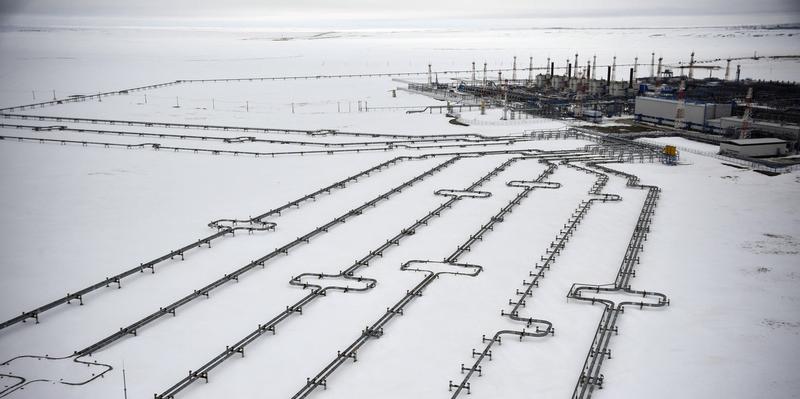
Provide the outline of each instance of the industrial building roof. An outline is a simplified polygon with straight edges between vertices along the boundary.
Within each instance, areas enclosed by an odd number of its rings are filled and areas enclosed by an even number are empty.
[[[786,123],[777,123],[759,120],[753,120],[753,125],[757,127],[760,126],[766,128],[772,128],[786,130],[796,130],[800,129],[800,126],[796,124]],[[742,120],[741,117],[732,117],[723,117],[718,119],[741,124]]]
[[[753,138],[751,139],[741,139],[729,140],[724,143],[728,143],[739,146],[763,145],[770,144],[785,144],[787,141],[775,138]]]
[[[673,103],[677,103],[677,99],[673,97],[661,97],[646,95],[641,95],[636,97],[636,99],[641,99]],[[731,104],[729,103],[719,103],[700,101],[699,100],[685,99],[685,104],[695,105],[699,105],[701,106],[711,104],[709,105],[720,104]]]

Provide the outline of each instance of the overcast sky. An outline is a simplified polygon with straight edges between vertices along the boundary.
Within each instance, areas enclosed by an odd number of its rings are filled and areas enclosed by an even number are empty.
[[[152,18],[191,19],[265,20],[270,21],[311,19],[316,20],[393,20],[408,19],[425,20],[447,18],[539,18],[548,19],[651,17],[657,22],[658,18],[715,16],[715,24],[729,20],[737,24],[752,18],[752,23],[770,23],[769,19],[779,17],[780,22],[800,22],[800,0],[597,0],[590,1],[578,0],[506,0],[494,1],[462,0],[401,0],[381,1],[359,0],[96,0],[0,0],[0,12],[5,20],[23,21],[27,18],[67,18],[148,19]]]

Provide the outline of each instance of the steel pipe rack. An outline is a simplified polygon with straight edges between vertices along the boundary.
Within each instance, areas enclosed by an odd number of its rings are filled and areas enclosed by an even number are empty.
[[[234,235],[236,230],[259,231],[273,230],[276,223],[268,222],[257,222],[258,226],[238,227],[219,227],[218,232],[181,247],[157,258],[100,281],[73,293],[67,293],[65,296],[29,311],[25,312],[18,316],[0,323],[0,330],[32,318],[38,324],[40,314],[61,305],[68,304],[74,300],[83,306],[83,297],[90,293],[115,283],[120,289],[122,280],[142,272],[148,269],[154,274],[156,264],[173,259],[179,255],[183,261],[185,252],[206,245],[210,247],[212,241],[229,234]]]
[[[386,324],[398,314],[402,315],[406,305],[418,297],[422,296],[423,290],[442,274],[463,274],[461,273],[443,272],[435,273],[429,270],[417,269],[429,273],[423,280],[410,290],[394,306],[387,308],[386,312],[375,323],[363,330],[360,336],[344,350],[337,352],[336,358],[327,365],[316,375],[312,378],[307,378],[306,384],[291,398],[296,399],[305,398],[320,386],[327,390],[327,379],[342,365],[350,358],[356,361],[356,353],[370,338],[379,338],[383,335]],[[495,215],[491,217],[487,223],[482,225],[478,232],[469,236],[458,248],[441,262],[446,265],[457,266],[463,266],[468,264],[456,263],[459,257],[486,233],[493,230],[493,225],[505,221],[504,216],[521,203],[522,199],[527,198],[533,187],[526,187]],[[495,176],[514,162],[531,157],[519,157],[510,159],[475,183],[465,191],[469,191]],[[558,167],[554,164],[544,161],[549,167],[536,179],[541,182]],[[413,270],[407,267],[411,262],[422,263],[439,263],[430,261],[412,261],[403,265],[400,270]],[[524,331],[511,333],[521,336],[538,334]],[[453,201],[461,197],[454,197],[449,201]],[[479,271],[470,276],[477,276]]]
[[[6,379],[10,379],[15,381],[17,381],[9,385],[5,385],[3,389],[0,392],[0,398],[6,396],[20,388],[28,382],[30,382],[26,378],[18,376],[7,374],[0,374],[0,380]]]
[[[370,174],[384,169],[404,161],[415,159],[414,157],[398,157],[391,160],[384,162],[329,185],[323,188],[256,216],[247,220],[225,219],[216,220],[209,223],[209,227],[217,228],[218,232],[205,237],[166,254],[96,283],[29,311],[24,312],[20,315],[0,323],[0,330],[32,318],[38,323],[40,314],[61,305],[67,304],[74,300],[78,301],[82,304],[85,295],[115,283],[120,289],[122,280],[149,269],[154,274],[156,265],[179,256],[183,259],[186,252],[204,245],[211,246],[211,242],[228,234],[234,235],[236,230],[269,230],[274,229],[275,223],[262,221],[263,219],[277,215],[292,207],[298,207],[305,202],[332,190],[344,188],[348,184]],[[220,226],[224,222],[230,222],[234,226]],[[238,227],[239,222],[251,225],[246,227]]]
[[[199,379],[208,380],[208,372],[232,356],[240,350],[242,354],[245,346],[268,331],[275,333],[276,326],[290,316],[296,314],[302,315],[302,307],[309,304],[314,300],[327,294],[327,290],[336,290],[345,292],[356,291],[364,291],[373,288],[377,281],[354,275],[360,269],[368,266],[371,261],[377,257],[381,257],[386,250],[395,245],[399,245],[403,239],[415,234],[418,229],[428,225],[429,221],[439,216],[463,197],[452,197],[429,212],[422,218],[408,226],[376,248],[370,251],[363,257],[355,262],[348,268],[336,275],[329,275],[317,273],[306,273],[293,277],[289,284],[312,290],[312,292],[270,320],[258,326],[256,330],[236,343],[228,346],[224,352],[206,363],[160,394],[155,394],[153,398],[160,399],[173,398],[178,393]],[[310,276],[323,279],[328,278],[342,278],[358,282],[366,281],[370,283],[365,289],[359,290],[352,289],[347,286],[323,286],[304,283],[302,278]],[[519,158],[513,158],[504,162],[466,188],[464,191],[473,191],[513,163]],[[237,349],[232,353],[228,353],[230,348]],[[457,157],[450,160],[454,162],[461,157]]]
[[[523,290],[517,289],[514,294],[518,297],[514,300],[510,299],[507,304],[511,307],[508,311],[501,309],[500,315],[515,321],[525,323],[526,328],[534,327],[533,332],[525,329],[521,331],[501,330],[495,333],[492,339],[481,338],[483,343],[489,343],[479,352],[472,348],[472,358],[478,357],[468,369],[461,365],[461,372],[466,374],[458,385],[449,380],[449,391],[453,392],[451,399],[457,398],[465,389],[469,395],[471,391],[470,380],[477,370],[481,376],[483,368],[481,364],[487,357],[491,360],[492,352],[492,346],[496,343],[500,344],[502,335],[517,335],[521,341],[523,337],[542,337],[555,334],[555,329],[549,321],[537,318],[520,316],[520,308],[526,307],[528,299],[533,297],[533,289],[539,287],[539,281],[545,277],[546,270],[550,270],[556,259],[566,247],[567,243],[594,202],[621,201],[621,196],[614,194],[606,194],[601,192],[608,180],[608,175],[572,164],[570,159],[561,159],[561,165],[579,170],[597,176],[597,179],[588,192],[593,198],[582,201],[561,229],[534,267],[528,274],[531,280],[522,280]],[[541,175],[535,182],[542,184],[545,176]],[[557,188],[554,186],[544,186],[544,188]],[[509,185],[516,182],[508,182]]]
[[[273,252],[262,260],[255,261],[231,274],[227,274],[222,278],[207,286],[195,291],[177,302],[162,308],[157,312],[82,350],[76,351],[73,357],[78,358],[91,354],[130,334],[135,335],[138,329],[152,322],[168,313],[174,315],[177,308],[201,296],[208,296],[210,291],[232,280],[237,280],[240,275],[256,266],[264,266],[264,262],[275,255],[282,253],[288,253],[288,250],[302,242],[307,242],[315,234],[324,231],[336,224],[343,222],[344,217],[340,217],[329,223]],[[367,265],[371,259],[377,256],[381,256],[383,251],[394,245],[399,245],[399,239],[408,235],[412,235],[418,227],[426,225],[429,220],[437,216],[445,209],[449,208],[458,199],[454,198],[442,205],[440,210],[430,213],[424,218],[417,221],[411,229],[405,229],[398,235],[359,261],[349,270],[344,272],[345,276],[352,276],[356,269]],[[275,324],[292,314],[301,312],[303,305],[321,295],[317,289],[315,294],[308,296],[291,307],[287,307],[287,312],[275,318]],[[466,191],[472,191],[503,169],[518,159],[529,158],[535,155],[525,154],[523,150],[522,158],[513,158],[474,183]],[[349,216],[359,214],[369,206],[375,206],[370,203],[380,199],[386,199],[390,195],[400,191],[396,188],[360,207],[348,212]],[[515,154],[520,155],[521,151],[489,151],[491,152],[467,153],[462,156],[480,156],[492,154]],[[576,153],[568,151],[558,151],[551,155],[546,155],[554,158],[565,158]],[[235,219],[222,219],[209,225],[222,228],[221,223],[232,223],[243,222]],[[193,380],[200,378],[207,378],[207,372],[201,371],[189,373]],[[263,333],[269,331],[274,332],[274,326],[268,323],[267,327],[260,326],[259,331]],[[232,353],[243,353],[243,346],[234,344]],[[458,159],[463,155],[458,155],[436,168],[440,168]],[[284,205],[281,209],[297,205],[297,200]],[[337,186],[337,183],[314,194],[319,194]],[[248,343],[261,334],[256,334],[241,343]],[[429,171],[412,180],[418,179],[433,172]],[[422,157],[441,156],[444,154],[430,154]],[[407,186],[413,184],[410,180],[400,186]],[[214,368],[218,363],[219,359],[210,363]],[[313,198],[313,194],[305,197],[301,200]],[[257,217],[245,222],[254,222]],[[226,359],[230,356],[222,356]]]
[[[523,141],[531,141],[530,137],[513,135],[495,136],[476,138],[472,137],[430,138],[419,137],[376,141],[328,142],[257,138],[253,136],[244,136],[234,137],[199,135],[156,133],[118,130],[98,129],[90,129],[78,127],[71,127],[64,125],[55,125],[47,126],[0,123],[0,128],[17,129],[26,129],[38,132],[62,132],[105,135],[127,137],[141,137],[165,139],[194,140],[218,142],[227,144],[238,143],[250,143],[283,144],[289,145],[345,148],[350,147],[361,147],[417,144],[422,143],[433,143],[452,142],[481,144],[485,143],[510,144]],[[266,134],[266,132],[260,131],[256,133]],[[315,138],[319,135],[311,135]]]
[[[438,216],[463,197],[456,196],[445,202],[411,225],[403,229],[397,234],[356,262],[338,275],[329,275],[314,273],[306,273],[292,278],[290,284],[312,289],[312,293],[305,297],[299,302],[289,307],[283,312],[266,323],[259,325],[257,331],[232,346],[228,346],[225,352],[200,367],[197,371],[193,371],[186,377],[155,398],[172,398],[176,394],[198,379],[202,378],[207,380],[209,370],[232,356],[236,351],[229,353],[231,347],[243,351],[242,343],[246,344],[252,342],[252,338],[262,335],[258,331],[267,329],[275,334],[275,326],[292,314],[299,313],[298,309],[320,296],[326,296],[327,290],[334,289],[346,292],[353,290],[351,287],[310,285],[301,281],[304,277],[327,278],[342,278],[357,281],[367,280],[371,281],[370,285],[361,291],[371,288],[376,281],[353,276],[360,268],[368,266],[370,261],[377,257],[382,256],[383,252],[394,245],[399,245],[401,240],[406,237],[415,234],[417,229],[427,225],[430,220]],[[468,187],[465,191],[473,192],[477,188],[506,168],[511,164],[522,158],[513,158],[498,166]],[[308,386],[326,385],[324,378],[307,379]],[[356,358],[355,352],[340,352],[336,359]],[[403,313],[402,306],[395,308],[388,308],[387,312],[393,315]],[[409,291],[413,296],[421,295],[421,289],[430,282],[426,282],[418,291],[413,290]],[[369,335],[382,334],[382,330],[372,330],[368,329]],[[329,370],[331,372],[341,364],[337,361],[335,366]]]
[[[168,314],[175,316],[175,310],[203,296],[209,297],[210,292],[232,281],[238,281],[239,277],[258,267],[265,268],[265,263],[281,254],[286,254],[295,247],[309,242],[311,238],[327,232],[331,228],[346,221],[355,216],[361,215],[364,211],[389,198],[418,182],[453,164],[460,157],[454,157],[445,161],[378,196],[316,228],[296,239],[255,260],[192,292],[178,300],[161,308],[157,311],[131,324],[83,349],[75,352],[77,356],[89,355],[129,335],[136,335],[138,330]]]
[[[384,334],[384,328],[396,315],[403,315],[405,307],[417,298],[422,296],[425,288],[442,275],[461,275],[471,277],[477,276],[482,270],[482,266],[454,263],[448,263],[449,266],[474,270],[470,272],[450,272],[446,271],[438,272],[421,268],[411,268],[410,264],[427,263],[431,261],[409,261],[401,266],[401,270],[424,272],[426,276],[393,305],[376,321],[362,331],[358,338],[343,350],[337,352],[336,358],[329,363],[316,375],[312,378],[307,378],[306,383],[297,393],[292,396],[293,399],[305,398],[320,386],[327,390],[327,379],[341,366],[349,359],[357,362],[357,351],[371,339],[380,339]]]
[[[6,366],[18,360],[25,359],[48,360],[62,360],[71,359],[75,363],[92,367],[98,367],[102,370],[96,373],[92,373],[90,378],[78,382],[65,381],[61,379],[57,381],[44,378],[33,380],[29,380],[23,377],[6,374],[0,374],[0,379],[9,378],[16,380],[16,383],[0,390],[0,398],[5,397],[18,390],[23,389],[26,385],[37,382],[47,382],[65,384],[63,385],[78,386],[85,385],[95,380],[104,376],[114,368],[110,365],[96,362],[98,361],[89,362],[78,357],[69,356],[65,357],[56,357],[32,355],[21,355],[8,360],[0,364],[0,366]]]
[[[90,118],[19,114],[4,113],[0,112],[0,117],[7,119],[59,122],[83,123],[113,125],[164,128],[233,131],[251,133],[300,134],[314,137],[327,136],[342,136],[372,138],[399,139],[438,139],[453,140],[458,139],[471,140],[489,140],[499,137],[507,136],[495,136],[470,133],[437,134],[431,135],[364,132],[350,132],[333,129],[318,129],[314,130],[239,126],[194,124],[167,122]],[[566,129],[546,129],[532,131],[543,133],[550,132],[554,134]],[[524,138],[524,135],[507,137],[515,137]]]
[[[434,191],[435,196],[436,195],[451,197],[455,197],[482,198],[486,198],[491,197],[492,193],[484,191],[468,191],[462,190],[445,189],[441,189]]]
[[[100,100],[105,97],[120,95],[127,95],[133,92],[156,89],[170,86],[194,83],[218,83],[272,81],[307,80],[354,78],[392,77],[411,76],[427,76],[432,73],[446,75],[472,74],[472,70],[455,70],[428,71],[418,72],[398,72],[347,74],[328,74],[306,75],[261,77],[222,78],[202,79],[181,79],[173,81],[154,84],[87,95],[73,95],[63,98],[50,101],[0,108],[0,112],[40,108],[68,103],[95,100]],[[514,68],[495,68],[484,70],[488,73],[514,71]],[[519,70],[548,70],[548,67],[534,67],[532,68],[522,68]],[[557,67],[553,69],[567,69],[564,67]],[[623,64],[616,65],[622,67],[629,65]]]
[[[595,389],[602,389],[605,377],[600,371],[605,358],[611,359],[610,341],[612,336],[618,334],[617,320],[626,307],[634,306],[640,309],[666,307],[671,303],[665,294],[656,292],[631,289],[630,279],[635,276],[635,265],[639,263],[639,252],[643,250],[643,243],[646,239],[661,190],[656,186],[640,184],[637,176],[618,171],[595,163],[589,163],[587,166],[625,178],[627,187],[649,190],[647,194],[614,283],[604,285],[582,284],[574,283],[567,295],[567,298],[604,306],[603,313],[595,331],[594,337],[572,394],[572,399],[587,399],[591,397]],[[625,294],[654,298],[656,302],[632,301],[615,302],[611,300],[584,295],[584,292]]]
[[[0,141],[5,140],[24,142],[51,143],[63,145],[72,144],[84,146],[98,146],[106,148],[115,148],[134,149],[151,148],[156,151],[163,150],[170,150],[176,152],[202,153],[212,155],[227,155],[238,156],[242,155],[260,157],[323,155],[336,155],[350,153],[386,152],[398,149],[421,150],[454,148],[485,147],[496,145],[504,145],[509,146],[516,143],[530,141],[525,139],[518,139],[498,141],[489,140],[485,141],[453,144],[421,145],[394,144],[390,143],[380,147],[354,148],[347,148],[320,150],[303,150],[275,152],[266,152],[201,148],[163,145],[155,142],[150,142],[134,144],[127,144],[82,140],[74,140],[18,136],[0,135]],[[506,153],[514,153],[519,151],[515,150]]]
[[[0,112],[11,111],[16,111],[28,109],[42,108],[46,106],[58,105],[67,103],[80,102],[92,99],[102,99],[100,98],[116,95],[125,95],[134,92],[161,88],[179,84],[183,81],[178,80],[178,81],[167,82],[130,88],[116,91],[104,92],[92,95],[76,95],[54,100],[24,105],[14,106],[4,108],[0,108]]]
[[[469,236],[467,240],[460,245],[451,255],[443,260],[447,263],[457,262],[459,257],[470,250],[472,246],[478,241],[482,240],[483,235],[489,231],[493,230],[495,224],[503,222],[506,215],[512,212],[513,208],[520,204],[536,187],[530,186],[525,186],[523,190],[496,214],[486,223],[481,225],[477,232]],[[540,183],[555,171],[558,166],[543,159],[539,161],[548,165],[546,169],[535,181]]]
[[[63,145],[72,144],[76,144],[84,146],[100,146],[106,148],[117,148],[132,149],[151,148],[156,151],[161,150],[171,150],[175,152],[183,152],[200,153],[212,155],[228,155],[237,156],[244,155],[257,157],[268,157],[297,155],[301,156],[312,155],[336,155],[346,153],[385,152],[393,150],[393,146],[389,146],[374,148],[339,149],[333,150],[311,150],[299,151],[265,152],[211,149],[186,147],[166,146],[159,143],[122,144],[110,142],[87,141],[59,139],[40,138],[17,136],[0,135],[0,140],[15,140],[21,142],[55,143]],[[487,146],[487,144],[472,144],[468,145],[461,144],[457,145],[451,145],[431,147],[432,148],[440,148],[457,147],[462,148],[468,146]],[[410,149],[418,149],[414,147],[406,147]]]
[[[583,368],[573,391],[572,398],[590,398],[595,388],[602,389],[605,377],[600,371],[604,360],[612,358],[609,346],[611,337],[618,334],[618,328],[616,324],[620,315],[624,312],[625,307],[632,306],[639,309],[664,307],[669,305],[669,299],[662,293],[617,288],[612,285],[603,286],[599,285],[574,284],[568,293],[568,298],[595,304],[600,304],[604,306],[604,310],[595,332],[593,340],[584,362]],[[643,298],[654,297],[657,302],[631,301],[624,301],[616,303],[610,300],[593,297],[586,297],[582,296],[582,291],[593,291],[598,295],[601,291],[613,293],[639,294]]]
[[[39,315],[44,312],[63,304],[67,304],[76,299],[82,305],[84,295],[115,283],[121,289],[121,280],[149,269],[154,274],[154,265],[178,256],[184,257],[184,253],[192,249],[206,245],[210,246],[213,240],[228,234],[234,235],[236,230],[269,230],[274,228],[274,224],[265,222],[261,219],[274,215],[280,215],[281,211],[307,200],[312,199],[324,192],[329,193],[331,189],[344,187],[346,183],[357,179],[374,171],[393,164],[402,160],[414,159],[414,157],[399,157],[374,167],[291,202],[249,220],[223,219],[212,221],[208,226],[218,228],[218,232],[169,253],[163,256],[145,263],[114,276],[109,277],[97,283],[73,293],[69,293],[63,297],[32,310],[24,312],[18,316],[0,323],[0,330],[32,318],[38,323]],[[521,151],[512,150],[510,151],[494,151],[477,153],[478,155],[497,154],[517,154]],[[569,152],[555,152],[553,156],[568,156]],[[230,222],[234,226],[224,227],[220,226],[221,222]],[[246,227],[237,227],[237,223],[251,224]],[[426,158],[435,155],[424,155],[416,158]],[[451,154],[438,154],[444,156]],[[169,312],[174,314],[174,309]]]
[[[305,274],[292,279],[289,284],[299,285],[306,289],[312,289],[311,293],[292,305],[264,324],[259,324],[255,330],[232,345],[226,346],[225,350],[195,370],[190,370],[187,376],[182,379],[159,395],[154,395],[155,398],[171,398],[197,380],[202,379],[208,382],[210,372],[225,361],[238,354],[244,357],[245,353],[245,347],[264,334],[270,333],[275,334],[277,325],[295,313],[302,314],[302,308],[319,296],[325,296],[328,290],[336,290],[344,292],[359,291],[366,291],[374,287],[377,281],[373,279],[359,277],[352,280],[359,282],[366,282],[365,287],[337,286],[324,286],[298,282],[303,277],[312,274]],[[337,277],[333,275],[315,274],[312,276],[322,279],[329,277]]]

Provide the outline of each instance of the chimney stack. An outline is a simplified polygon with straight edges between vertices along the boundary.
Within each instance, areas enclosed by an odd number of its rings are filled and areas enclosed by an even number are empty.
[[[629,88],[633,88],[634,74],[634,68],[630,68],[629,81]]]
[[[651,53],[651,57],[650,74],[650,78],[652,79],[654,78],[655,68],[655,60],[654,53],[655,52]]]

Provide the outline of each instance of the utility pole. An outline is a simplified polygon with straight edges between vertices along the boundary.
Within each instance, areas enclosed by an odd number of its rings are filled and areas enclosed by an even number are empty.
[[[484,62],[483,67],[483,86],[486,86],[487,82],[487,64],[488,63]]]
[[[597,63],[596,58],[596,54],[594,54],[592,62],[592,69],[591,76],[594,77],[596,76],[596,69]]]
[[[124,363],[123,361],[122,369],[123,383],[123,387],[124,399],[127,399],[127,392],[126,373]]]

